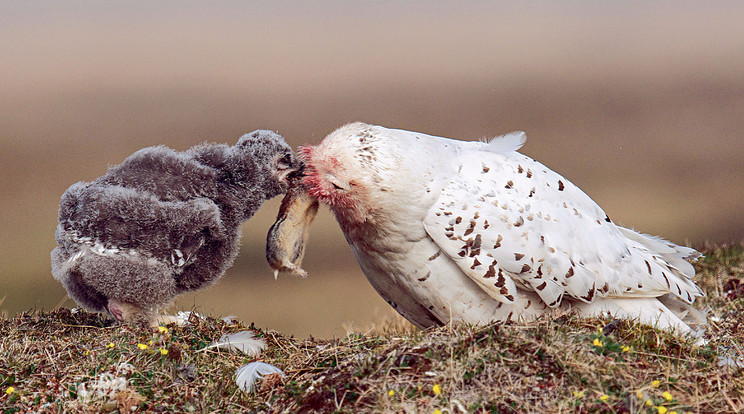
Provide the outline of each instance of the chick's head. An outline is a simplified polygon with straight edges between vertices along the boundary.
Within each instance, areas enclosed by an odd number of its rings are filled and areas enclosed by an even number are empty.
[[[299,178],[303,164],[280,135],[268,130],[259,130],[243,135],[234,148],[232,171],[234,178],[244,185],[251,186],[263,181],[267,199],[282,193]]]

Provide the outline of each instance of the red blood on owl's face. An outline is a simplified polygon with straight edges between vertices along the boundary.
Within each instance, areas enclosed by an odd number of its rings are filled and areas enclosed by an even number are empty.
[[[342,215],[347,221],[361,222],[365,220],[363,191],[356,183],[349,171],[346,164],[340,161],[344,158],[340,154],[336,154],[333,149],[322,145],[315,146],[305,146],[300,148],[300,157],[305,164],[304,178],[303,183],[310,194],[329,206],[337,216]]]

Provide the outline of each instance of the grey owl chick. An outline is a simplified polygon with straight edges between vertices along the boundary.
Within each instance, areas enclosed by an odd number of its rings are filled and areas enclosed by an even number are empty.
[[[158,309],[168,305],[178,294],[208,286],[220,278],[237,255],[240,235],[239,224],[253,216],[264,201],[285,192],[291,176],[297,175],[302,165],[281,136],[270,131],[259,130],[241,137],[235,146],[205,143],[181,152],[160,146],[141,149],[94,181],[74,183],[62,194],[55,237],[59,246],[51,251],[52,275],[63,284],[69,295],[81,306],[94,311],[108,312],[117,320],[140,325],[156,325],[170,320],[158,318]]]

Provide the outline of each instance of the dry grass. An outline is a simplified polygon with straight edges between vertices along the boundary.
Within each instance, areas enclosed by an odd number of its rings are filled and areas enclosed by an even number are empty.
[[[527,324],[495,323],[485,326],[450,326],[424,331],[392,326],[332,340],[298,339],[221,320],[192,317],[190,325],[146,332],[112,324],[99,315],[62,309],[51,313],[28,313],[0,321],[0,406],[4,412],[161,412],[438,412],[548,412],[607,413],[738,412],[744,409],[744,376],[740,367],[720,365],[722,358],[742,358],[744,291],[744,245],[708,248],[699,268],[700,282],[709,295],[702,304],[710,307],[711,322],[704,347],[642,325],[605,319],[581,319],[571,313],[555,314]],[[196,352],[222,335],[250,328],[267,339],[269,349],[256,358],[218,350]],[[283,368],[285,377],[266,377],[255,394],[244,394],[234,383],[235,368],[252,360],[260,360]],[[105,379],[114,391],[94,393],[97,384],[101,390]]]

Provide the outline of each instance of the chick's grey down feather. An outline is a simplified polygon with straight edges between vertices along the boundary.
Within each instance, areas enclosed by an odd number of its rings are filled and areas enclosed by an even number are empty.
[[[145,148],[138,151],[94,181],[74,183],[61,197],[56,234],[58,246],[51,253],[53,276],[63,284],[70,296],[80,305],[91,310],[106,312],[111,301],[133,305],[143,310],[142,319],[152,318],[156,309],[168,304],[180,293],[208,286],[219,278],[232,263],[238,251],[240,224],[252,216],[264,201],[285,192],[287,175],[299,169],[300,164],[282,137],[270,131],[260,130],[241,137],[235,146],[205,143],[180,152],[161,146]]]

